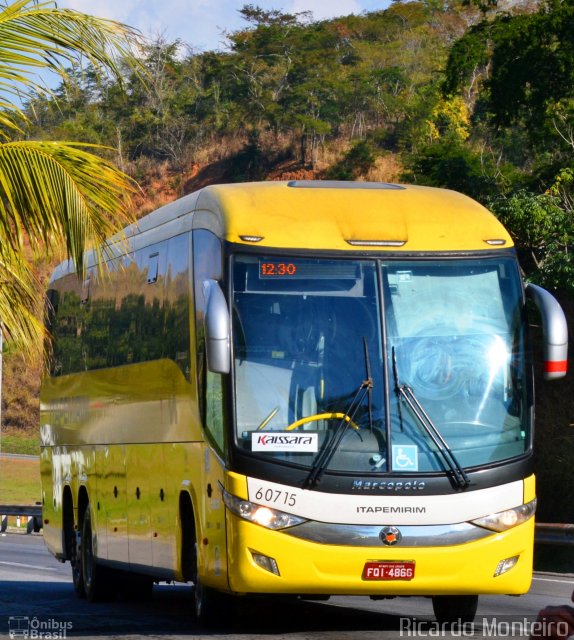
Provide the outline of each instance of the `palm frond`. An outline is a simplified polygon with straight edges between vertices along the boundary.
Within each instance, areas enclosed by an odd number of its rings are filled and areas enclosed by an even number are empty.
[[[80,273],[83,273],[85,252],[90,245],[101,253],[104,239],[132,221],[127,200],[136,187],[133,181],[110,163],[93,153],[95,146],[76,143],[14,140],[23,135],[27,120],[21,106],[31,94],[50,92],[40,82],[39,71],[50,70],[66,78],[66,67],[76,67],[81,60],[89,63],[97,75],[110,74],[121,83],[126,63],[142,79],[145,75],[142,65],[133,54],[141,39],[137,31],[120,23],[57,7],[56,2],[39,0],[0,0],[0,323],[6,335],[28,353],[41,350],[42,341],[42,309],[38,309],[39,287],[25,250],[25,238],[37,256],[64,247]]]
[[[0,144],[0,236],[4,241],[0,247],[0,257],[6,247],[15,252],[22,249],[24,236],[28,238],[33,250],[43,252],[55,244],[64,244],[68,255],[81,270],[83,266],[85,249],[91,245],[96,250],[108,236],[132,221],[128,197],[135,191],[135,183],[109,162],[86,150],[100,148],[95,145],[85,145],[69,142],[17,141]]]
[[[37,72],[46,69],[53,71],[61,76],[65,76],[65,68],[76,64],[80,58],[89,62],[98,73],[111,73],[117,80],[122,81],[122,61],[126,62],[141,75],[142,66],[134,56],[134,50],[139,47],[140,35],[135,29],[116,21],[88,15],[68,9],[59,9],[55,2],[34,2],[30,0],[16,0],[8,5],[0,5],[0,88],[3,81],[12,84],[17,74],[21,90],[42,92],[43,88],[37,81]]]
[[[17,349],[21,348],[25,355],[39,354],[42,350],[44,333],[44,329],[41,321],[42,311],[38,303],[41,286],[27,262],[23,260],[15,253],[3,251],[4,256],[0,260],[0,310],[1,328],[4,337],[8,339]]]

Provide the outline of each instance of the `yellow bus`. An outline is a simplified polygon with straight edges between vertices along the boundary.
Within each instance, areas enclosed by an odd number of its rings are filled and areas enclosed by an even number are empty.
[[[152,212],[107,244],[105,265],[89,256],[85,279],[79,279],[73,264],[60,264],[49,283],[48,328],[52,337],[50,373],[44,379],[41,394],[41,462],[44,534],[48,548],[60,561],[70,561],[76,594],[95,600],[112,596],[120,587],[145,596],[157,581],[193,582],[196,614],[207,623],[228,603],[250,594],[284,594],[312,598],[348,593],[380,598],[430,595],[438,621],[473,620],[479,594],[524,594],[531,583],[536,496],[532,464],[533,426],[533,380],[526,307],[528,297],[538,306],[544,327],[545,377],[558,378],[566,374],[567,331],[564,315],[556,300],[541,287],[523,283],[511,237],[491,213],[473,200],[452,191],[396,184],[293,181],[209,186]]]

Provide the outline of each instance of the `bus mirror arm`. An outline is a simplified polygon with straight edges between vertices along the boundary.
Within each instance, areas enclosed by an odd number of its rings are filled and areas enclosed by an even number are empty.
[[[205,324],[207,364],[209,371],[216,373],[226,374],[230,372],[230,324],[228,308],[224,295],[216,280],[207,280],[203,284],[206,301]]]
[[[568,338],[568,327],[564,312],[554,296],[540,286],[529,283],[526,286],[526,295],[535,302],[542,318],[544,343],[544,379],[549,380],[558,379],[564,377],[567,371]]]

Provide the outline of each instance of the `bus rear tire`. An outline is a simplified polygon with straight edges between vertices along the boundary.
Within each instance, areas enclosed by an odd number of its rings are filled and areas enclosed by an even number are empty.
[[[113,599],[116,594],[116,590],[112,586],[112,578],[110,570],[97,563],[95,556],[93,534],[91,522],[91,512],[90,503],[88,502],[85,509],[82,525],[82,533],[79,548],[80,569],[82,573],[83,582],[86,598],[91,602],[95,602]]]
[[[66,559],[70,561],[74,591],[77,597],[82,599],[86,597],[83,580],[83,575],[80,555],[81,533],[81,526],[76,527],[74,522],[72,498],[70,492],[66,489],[63,495],[63,543]]]
[[[72,579],[75,595],[82,599],[86,599],[85,585],[84,585],[82,565],[80,554],[80,536],[75,533],[77,532],[72,532],[71,537],[72,538],[69,545],[69,555],[72,572]]]
[[[478,595],[448,596],[432,596],[433,610],[437,621],[441,624],[462,624],[468,622],[473,622],[476,614],[478,603]]]

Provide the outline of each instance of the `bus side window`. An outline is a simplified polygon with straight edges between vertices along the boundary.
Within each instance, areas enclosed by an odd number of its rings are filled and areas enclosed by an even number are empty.
[[[167,247],[167,261],[165,293],[163,339],[164,346],[163,351],[164,356],[172,359],[182,371],[188,381],[190,380],[190,309],[189,270],[190,238],[188,234],[183,234],[169,239]]]
[[[198,396],[201,413],[206,430],[210,438],[221,452],[224,448],[223,412],[224,408],[223,395],[223,383],[221,374],[217,374],[207,371],[206,363],[204,321],[207,302],[205,298],[203,283],[207,280],[222,281],[222,251],[220,239],[209,231],[202,229],[195,229],[193,233],[194,296],[195,301],[196,349],[197,366]]]
[[[85,307],[81,302],[82,282],[74,272],[67,275],[54,285],[57,289],[49,298],[54,304],[52,310],[54,314],[54,318],[48,318],[49,322],[51,358],[51,375],[58,376],[77,372],[83,370],[82,345],[82,324]]]
[[[153,284],[158,281],[159,265],[159,252],[155,252],[150,255],[148,259],[147,278],[147,284]]]

